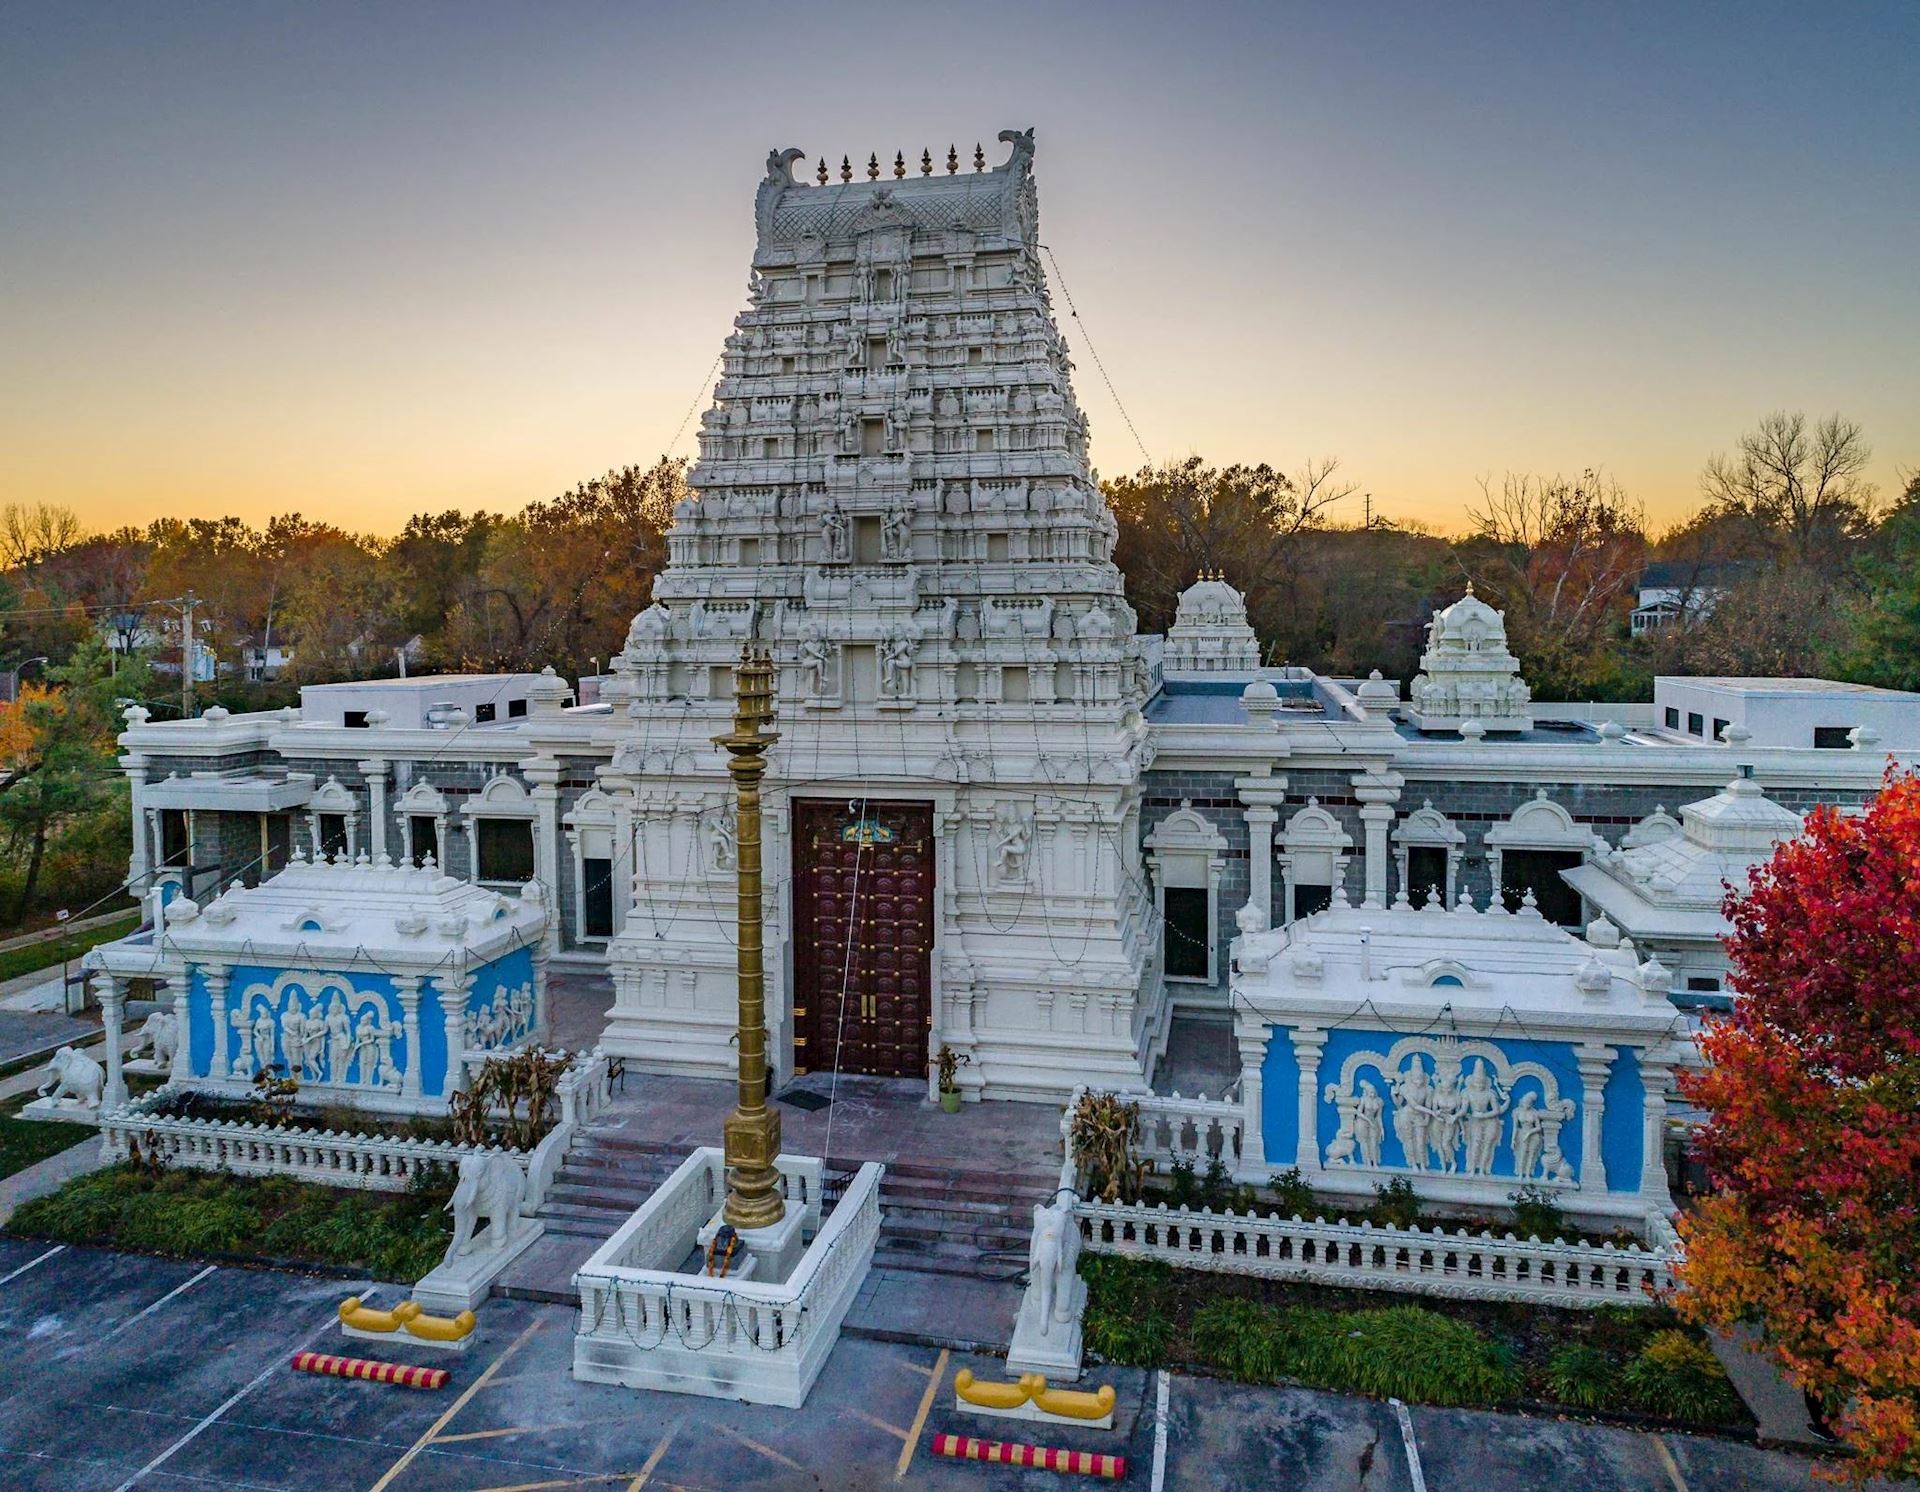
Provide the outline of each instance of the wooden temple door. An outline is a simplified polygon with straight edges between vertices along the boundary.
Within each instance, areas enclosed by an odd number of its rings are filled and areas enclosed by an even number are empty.
[[[796,800],[793,805],[795,1071],[837,1070],[887,1076],[925,1076],[931,1018],[931,959],[934,930],[934,849],[931,804],[870,802],[863,805],[840,800]]]

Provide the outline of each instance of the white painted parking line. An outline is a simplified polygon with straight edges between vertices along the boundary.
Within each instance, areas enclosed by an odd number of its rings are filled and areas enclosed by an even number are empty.
[[[48,1259],[65,1250],[66,1245],[57,1245],[0,1278],[0,1286],[8,1283]]]
[[[1648,1434],[1657,1456],[1675,1492],[1689,1492],[1689,1487],[1664,1440],[1658,1435]]]
[[[209,1265],[196,1274],[149,1305],[108,1334],[103,1340],[110,1340],[152,1314],[195,1285],[217,1271],[218,1266]]]
[[[290,1354],[277,1354],[257,1376],[229,1397],[182,1436],[116,1488],[114,1492],[127,1492],[151,1472],[158,1468],[224,1416],[227,1411],[243,1400],[275,1373],[285,1369]],[[327,1318],[315,1329],[293,1346],[291,1353],[304,1350],[337,1322],[337,1313],[329,1312]]]
[[[1170,1374],[1163,1369],[1156,1373],[1156,1402],[1154,1420],[1154,1444],[1151,1479],[1151,1492],[1164,1492],[1167,1450],[1166,1440],[1170,1401]]]
[[[1397,1417],[1407,1458],[1412,1492],[1427,1492],[1426,1484],[1414,1429],[1407,1407],[1401,1400],[1394,1398],[1389,1400]]]

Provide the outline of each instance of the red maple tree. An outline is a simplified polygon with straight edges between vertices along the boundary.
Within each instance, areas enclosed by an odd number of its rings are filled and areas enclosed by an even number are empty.
[[[1858,1476],[1920,1472],[1920,778],[1890,775],[1873,802],[1858,817],[1816,808],[1802,838],[1785,843],[1725,903],[1737,1009],[1701,1037],[1711,1067],[1682,1078],[1683,1091],[1711,1115],[1698,1141],[1717,1188],[1681,1224],[1687,1249],[1678,1308],[1702,1324],[1757,1323],[1774,1358],[1859,1453],[1849,1468]]]

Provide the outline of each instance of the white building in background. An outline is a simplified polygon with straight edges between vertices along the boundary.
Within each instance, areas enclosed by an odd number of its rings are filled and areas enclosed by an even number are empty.
[[[1232,940],[1330,908],[1432,903],[1432,929],[1519,928],[1525,918],[1453,915],[1464,899],[1582,928],[1591,869],[1650,844],[1660,804],[1697,806],[1705,848],[1728,850],[1702,801],[1750,770],[1781,813],[1862,802],[1920,751],[1920,697],[1814,681],[1660,680],[1654,702],[1603,706],[1532,700],[1496,612],[1470,595],[1437,614],[1407,702],[1394,682],[1258,666],[1241,595],[1213,578],[1188,591],[1169,638],[1137,637],[1040,264],[1031,135],[1010,131],[999,167],[802,184],[791,151],[770,155],[755,200],[754,272],[669,543],[669,566],[589,706],[552,673],[398,680],[306,690],[301,709],[158,722],[133,709],[122,742],[135,819],[131,882],[177,886],[202,905],[230,883],[252,884],[312,850],[424,866],[506,899],[537,880],[549,912],[538,937],[549,963],[611,973],[616,995],[604,1041],[636,1071],[731,1073],[735,834],[716,735],[728,727],[732,667],[749,639],[774,654],[780,731],[767,788],[769,1010],[775,1068],[919,1075],[943,1043],[971,1057],[959,1081],[974,1097],[1059,1097],[1078,1084],[1139,1083],[1154,1072],[1173,1011],[1227,1020]]]

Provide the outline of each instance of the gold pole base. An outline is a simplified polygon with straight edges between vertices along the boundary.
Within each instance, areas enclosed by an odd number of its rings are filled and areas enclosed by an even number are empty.
[[[754,1115],[737,1110],[725,1120],[723,1146],[729,1186],[723,1219],[737,1229],[772,1227],[784,1218],[784,1200],[778,1188],[779,1177],[774,1162],[782,1146],[779,1111],[767,1108]]]

